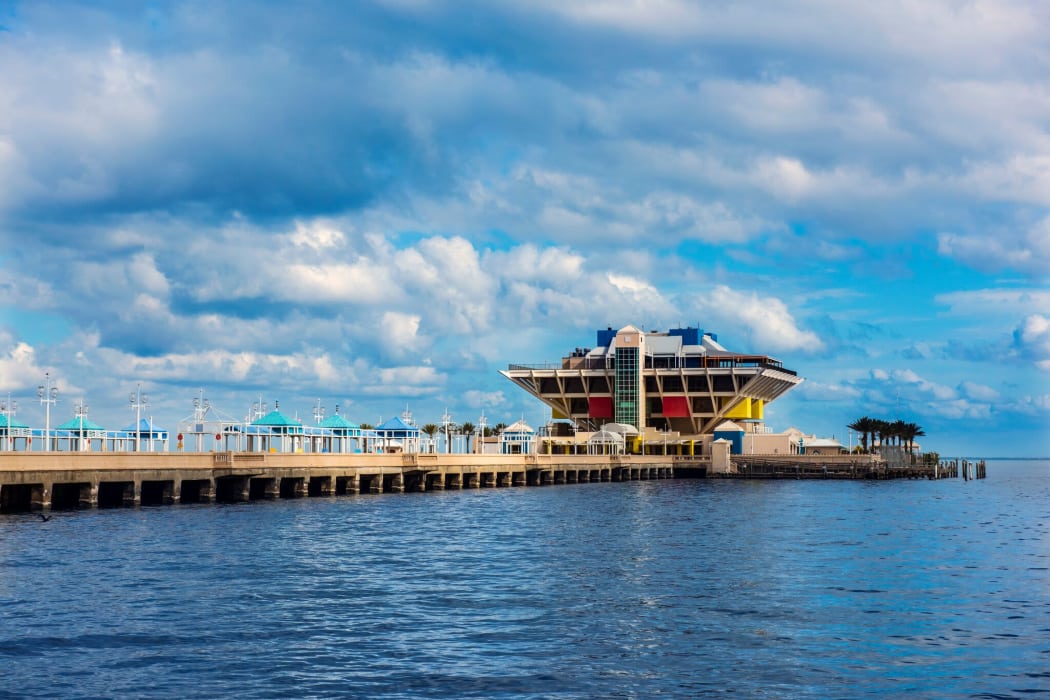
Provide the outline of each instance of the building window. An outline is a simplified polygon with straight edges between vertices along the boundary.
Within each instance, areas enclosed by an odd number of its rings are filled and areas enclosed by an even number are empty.
[[[639,397],[639,375],[638,348],[618,347],[616,353],[615,386],[615,402],[614,406],[616,422],[639,427],[638,413]]]

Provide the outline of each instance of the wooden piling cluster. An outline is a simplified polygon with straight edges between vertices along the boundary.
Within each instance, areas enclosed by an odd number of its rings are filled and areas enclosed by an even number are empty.
[[[970,461],[966,459],[944,460],[943,462],[944,468],[950,469],[953,476],[957,476],[964,480],[985,479],[987,474],[986,469],[986,464],[984,460]]]
[[[65,453],[0,455],[0,512],[10,512],[188,503],[237,502],[290,498],[389,493],[416,493],[454,489],[519,487],[673,478],[674,468],[670,458],[653,456],[477,455],[335,455],[240,453]]]

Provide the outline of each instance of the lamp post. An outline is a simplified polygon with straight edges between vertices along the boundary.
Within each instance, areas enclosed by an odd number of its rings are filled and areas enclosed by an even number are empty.
[[[148,396],[141,393],[141,382],[139,382],[135,393],[130,394],[130,407],[136,411],[136,420],[135,424],[136,438],[136,452],[141,452],[141,409],[148,406]]]
[[[317,398],[317,403],[313,409],[313,414],[316,425],[320,426],[325,418],[325,408],[321,403],[321,399]],[[325,438],[322,433],[320,436],[321,449],[325,450]],[[313,438],[311,440],[311,452],[316,449]],[[332,446],[329,446],[328,451],[332,452]],[[336,409],[336,413],[338,413],[338,406]]]
[[[17,402],[11,399],[10,393],[6,401],[0,401],[0,412],[2,412],[5,418],[5,445],[7,451],[12,451],[11,427],[12,417],[17,412]]]
[[[41,403],[45,405],[45,435],[44,452],[50,451],[50,411],[51,405],[57,403],[58,389],[52,383],[49,373],[45,373],[45,383],[38,386],[38,397]]]
[[[83,398],[76,403],[74,408],[75,416],[79,422],[79,441],[78,450],[82,451],[84,444],[84,420],[88,413],[88,406],[83,403]]]
[[[475,444],[475,452],[484,454],[484,442],[486,435],[485,435],[487,424],[487,418],[483,410],[478,421],[478,438]]]
[[[200,452],[204,451],[204,447],[203,443],[204,437],[204,425],[205,419],[210,409],[210,402],[204,395],[203,387],[199,392],[199,396],[193,399],[194,414],[194,430],[196,446],[196,451]]]
[[[446,444],[446,453],[451,454],[451,443],[450,434],[452,422],[452,418],[447,409],[446,408],[442,417],[442,424],[445,430]]]

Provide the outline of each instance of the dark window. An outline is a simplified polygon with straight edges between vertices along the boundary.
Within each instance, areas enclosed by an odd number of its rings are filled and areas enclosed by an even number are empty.
[[[712,375],[714,393],[734,393],[735,389],[731,375]]]
[[[589,406],[587,398],[572,398],[570,401],[570,410],[573,415],[587,415],[589,411]]]
[[[644,379],[644,384],[646,393],[651,393],[653,394],[658,393],[658,389],[656,380],[655,376],[645,376]]]
[[[556,394],[560,393],[556,378],[541,378],[539,381],[540,393],[545,394]]]
[[[582,379],[577,376],[575,377],[569,377],[564,379],[565,394],[585,394]]]
[[[709,389],[708,381],[706,376],[700,375],[702,376],[688,376],[687,379],[688,390],[690,393],[701,392],[707,392]]]
[[[590,393],[595,394],[606,394],[611,392],[607,378],[603,376],[604,377],[591,377],[587,379]]]
[[[684,391],[681,378],[680,376],[664,376],[662,379],[664,393],[681,393]]]
[[[714,410],[712,402],[709,397],[692,397],[692,409],[695,414],[713,414]]]

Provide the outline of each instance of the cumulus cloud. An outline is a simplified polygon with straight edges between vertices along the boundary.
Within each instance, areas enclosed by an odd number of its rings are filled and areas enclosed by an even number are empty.
[[[742,323],[756,347],[766,347],[776,350],[800,350],[806,352],[815,352],[823,348],[823,342],[814,332],[800,329],[784,301],[774,297],[763,297],[754,292],[748,293],[734,290],[723,284],[714,288],[709,295],[696,303],[711,316],[724,322],[735,325]]]
[[[1014,347],[1023,357],[1030,360],[1041,370],[1050,371],[1050,317],[1039,314],[1033,314],[1026,317],[1014,332]]]
[[[991,271],[1010,269],[1037,275],[1050,269],[1050,216],[1019,231],[1015,228],[987,233],[976,233],[962,234],[945,232],[938,235],[938,253],[957,259],[977,269]],[[1045,186],[1050,189],[1050,179]]]

